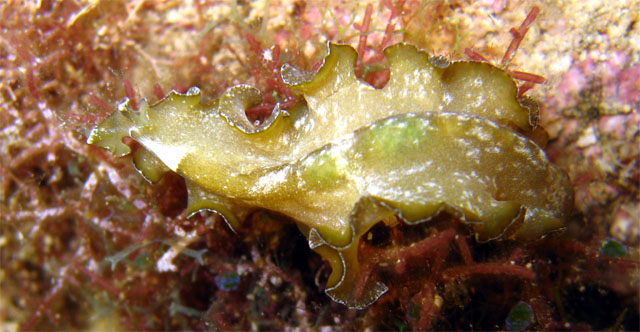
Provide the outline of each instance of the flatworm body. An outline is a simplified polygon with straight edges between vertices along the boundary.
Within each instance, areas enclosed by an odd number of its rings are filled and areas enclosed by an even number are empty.
[[[173,92],[153,106],[142,101],[139,111],[133,111],[127,102],[92,131],[89,142],[108,149],[119,157],[131,152],[121,139],[128,135],[143,145],[134,156],[135,165],[147,179],[155,181],[169,169],[185,178],[189,194],[188,211],[211,210],[221,214],[232,228],[238,228],[246,216],[257,208],[276,211],[292,218],[307,238],[311,248],[328,260],[332,268],[326,291],[333,299],[353,308],[361,308],[373,303],[388,287],[376,280],[368,280],[362,291],[355,292],[363,258],[358,256],[359,239],[375,225],[391,215],[396,215],[409,224],[423,222],[442,212],[452,214],[469,224],[480,242],[500,238],[533,240],[562,227],[573,206],[573,194],[568,177],[550,163],[541,147],[545,142],[544,131],[536,126],[536,112],[521,105],[517,98],[517,86],[506,72],[487,63],[469,62],[437,63],[413,46],[401,44],[385,49],[390,69],[390,80],[384,88],[376,89],[357,79],[353,67],[358,54],[349,46],[330,44],[330,51],[322,67],[310,76],[286,65],[282,69],[284,81],[306,101],[288,110],[274,109],[269,119],[255,127],[244,114],[246,109],[261,102],[260,91],[246,84],[229,88],[219,99],[203,104],[196,88],[184,95]]]

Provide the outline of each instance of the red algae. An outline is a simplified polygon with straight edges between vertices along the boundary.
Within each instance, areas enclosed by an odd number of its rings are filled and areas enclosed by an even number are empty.
[[[632,236],[639,181],[637,147],[637,49],[607,49],[605,61],[597,46],[578,44],[590,54],[588,58],[569,52],[553,55],[543,43],[544,37],[563,36],[562,21],[583,25],[575,16],[593,17],[591,12],[564,12],[550,5],[540,5],[539,11],[517,3],[499,1],[422,3],[409,0],[353,6],[324,2],[245,2],[234,5],[202,0],[193,4],[128,1],[6,3],[0,6],[1,128],[0,203],[0,317],[4,328],[28,330],[167,330],[316,328],[402,330],[506,329],[505,318],[520,301],[530,305],[535,315],[531,330],[584,329],[638,329],[638,240]],[[266,118],[275,102],[291,101],[278,72],[284,62],[310,71],[319,65],[326,40],[346,42],[358,48],[364,80],[379,88],[387,82],[382,48],[403,41],[448,57],[505,64],[513,78],[523,78],[518,94],[548,95],[541,109],[541,122],[550,130],[552,159],[569,172],[578,196],[578,210],[565,231],[534,242],[496,241],[480,244],[460,221],[445,214],[426,224],[397,226],[393,221],[372,229],[362,240],[363,255],[369,253],[378,266],[365,266],[367,278],[377,278],[394,287],[366,310],[347,310],[320,292],[329,275],[326,261],[311,252],[293,222],[282,216],[259,211],[248,216],[244,226],[234,233],[215,215],[206,213],[186,219],[184,185],[179,177],[169,177],[153,185],[141,179],[127,158],[116,158],[84,143],[90,128],[124,97],[139,103],[141,97],[165,98],[167,90],[198,86],[210,96],[219,95],[225,88],[242,82],[256,85],[268,99],[253,111],[256,119]],[[580,27],[585,41],[617,33],[600,27],[596,19]],[[602,242],[612,237],[630,250],[622,257],[609,257],[600,250]],[[233,273],[239,276],[237,288],[220,287],[215,278]],[[572,64],[560,74],[534,68],[555,67],[568,56]],[[597,13],[606,17],[612,11],[602,7]],[[638,24],[621,27],[634,34]],[[614,10],[616,17],[627,17],[624,11]],[[265,50],[271,50],[271,60],[264,58]]]

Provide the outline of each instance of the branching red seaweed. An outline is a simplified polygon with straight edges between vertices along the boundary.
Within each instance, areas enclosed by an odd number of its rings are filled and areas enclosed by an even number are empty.
[[[288,9],[269,1],[265,9],[248,2],[197,1],[192,4],[173,2],[70,1],[6,2],[0,5],[0,109],[0,260],[0,315],[7,330],[250,330],[318,329],[437,330],[505,329],[509,311],[522,300],[532,307],[535,317],[531,330],[585,329],[638,330],[638,251],[629,227],[637,215],[639,153],[633,147],[639,136],[628,126],[638,123],[638,54],[623,49],[600,61],[597,54],[577,61],[561,79],[545,119],[563,129],[552,142],[552,159],[564,160],[577,192],[579,213],[569,223],[566,231],[528,244],[509,240],[479,243],[459,220],[444,213],[429,222],[413,226],[392,222],[374,227],[361,241],[362,271],[356,294],[371,280],[379,280],[392,287],[375,303],[365,310],[347,310],[320,291],[329,276],[328,264],[309,250],[306,240],[284,216],[258,211],[249,216],[240,232],[234,234],[217,215],[203,213],[186,219],[186,189],[181,179],[169,174],[155,185],[143,181],[127,158],[116,158],[84,143],[90,128],[126,96],[135,110],[143,97],[160,100],[172,89],[183,92],[196,85],[212,97],[233,84],[249,83],[259,87],[265,97],[263,103],[247,111],[253,122],[268,116],[278,102],[284,110],[300,101],[282,80],[279,69],[286,62],[312,71],[319,68],[326,39],[355,45],[358,52],[357,75],[376,88],[384,87],[389,78],[383,51],[390,43],[403,41],[455,57],[455,50],[441,51],[475,28],[446,18],[478,4],[386,0],[364,6],[294,1]],[[529,47],[524,35],[546,14],[546,6],[531,8],[522,23],[509,31],[512,38],[498,64],[520,83],[518,98],[537,85],[554,83],[553,78],[512,69],[517,49]],[[467,47],[463,52],[472,61],[497,62]],[[570,161],[588,159],[586,169]],[[618,251],[602,250],[605,243],[614,246]],[[488,19],[476,14],[471,21]],[[516,10],[504,4],[500,11]],[[428,43],[441,38],[441,44]]]

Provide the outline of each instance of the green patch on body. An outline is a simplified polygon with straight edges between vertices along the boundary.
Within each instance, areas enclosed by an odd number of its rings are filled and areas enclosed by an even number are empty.
[[[300,175],[306,184],[313,187],[325,187],[339,184],[345,180],[348,165],[348,161],[344,155],[334,145],[328,148],[311,155],[302,162],[301,166]]]
[[[392,118],[374,125],[368,130],[364,132],[359,143],[361,151],[366,151],[383,157],[393,158],[394,155],[414,152],[427,137],[429,128],[427,120],[420,118],[409,116],[404,116],[397,118]]]

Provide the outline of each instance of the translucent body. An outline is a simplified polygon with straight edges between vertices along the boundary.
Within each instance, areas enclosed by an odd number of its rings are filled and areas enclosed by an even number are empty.
[[[481,241],[499,238],[536,239],[551,231],[561,228],[573,205],[573,194],[567,177],[550,163],[534,139],[540,136],[529,110],[516,100],[517,88],[507,73],[486,63],[456,62],[444,68],[432,64],[427,55],[408,45],[395,45],[386,50],[391,73],[389,83],[382,89],[375,89],[357,79],[353,69],[357,53],[350,47],[330,44],[330,52],[322,68],[310,78],[288,66],[283,67],[283,77],[293,90],[303,95],[306,102],[284,112],[277,108],[261,126],[255,127],[246,119],[245,110],[261,101],[259,91],[247,85],[234,86],[210,104],[201,104],[197,88],[184,95],[173,93],[152,107],[143,102],[138,113],[130,110],[127,103],[93,130],[89,142],[109,149],[118,156],[131,152],[122,142],[123,136],[130,136],[143,145],[134,158],[136,165],[147,178],[153,181],[169,168],[184,177],[189,191],[189,211],[212,210],[221,214],[233,228],[238,227],[247,214],[258,208],[276,211],[293,218],[308,239],[310,247],[328,260],[333,270],[327,285],[327,293],[335,300],[355,308],[367,306],[387,290],[386,285],[370,280],[359,295],[353,293],[360,271],[359,240],[374,224],[395,213],[408,223],[422,222],[443,211],[454,215],[469,223]]]

